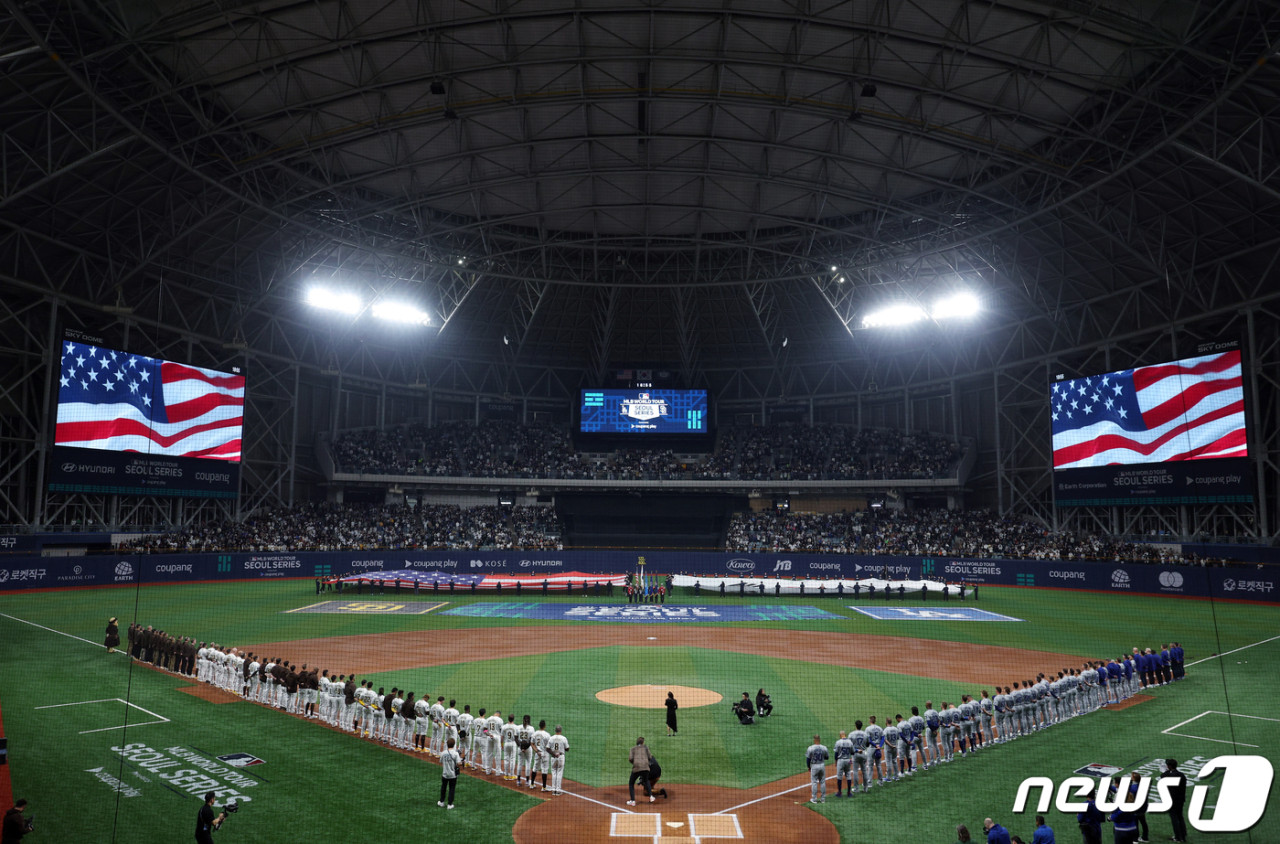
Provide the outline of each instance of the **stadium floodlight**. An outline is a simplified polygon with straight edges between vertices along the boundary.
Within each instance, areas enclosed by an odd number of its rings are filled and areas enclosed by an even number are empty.
[[[374,317],[382,320],[401,324],[420,325],[426,325],[431,322],[429,314],[416,306],[406,302],[392,301],[378,301],[372,307],[372,313]]]
[[[862,327],[867,328],[905,326],[926,319],[928,315],[924,308],[913,304],[902,303],[887,306],[867,314],[862,318]]]
[[[353,293],[336,291],[318,286],[313,286],[306,292],[306,302],[313,307],[337,312],[352,316],[358,315],[364,305],[359,296]]]
[[[968,291],[961,291],[938,300],[934,304],[931,315],[936,320],[954,318],[967,318],[976,315],[980,309],[980,303],[976,295]]]

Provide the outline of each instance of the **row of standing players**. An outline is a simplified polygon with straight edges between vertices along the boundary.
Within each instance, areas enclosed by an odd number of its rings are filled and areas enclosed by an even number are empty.
[[[1183,649],[1177,643],[1162,646],[1158,653],[1150,648],[1105,661],[1086,661],[1080,669],[1069,668],[997,688],[994,696],[984,689],[979,700],[965,694],[957,706],[944,701],[938,710],[927,700],[923,714],[913,705],[910,717],[894,715],[882,727],[872,715],[866,725],[858,719],[852,731],[843,731],[830,752],[817,737],[806,752],[806,764],[811,774],[811,803],[826,802],[827,759],[834,758],[836,767],[836,796],[852,796],[856,787],[865,794],[875,782],[887,783],[954,759],[956,755],[966,756],[989,744],[1005,743],[1110,704],[1122,702],[1145,688],[1169,684],[1185,677]]]
[[[474,716],[468,704],[459,712],[455,701],[439,696],[434,704],[408,690],[374,688],[372,681],[358,682],[354,674],[330,677],[328,670],[297,666],[282,658],[260,659],[254,654],[173,636],[168,640],[191,644],[189,660],[186,648],[164,648],[158,631],[134,625],[147,635],[130,636],[130,654],[139,659],[196,679],[252,701],[307,718],[320,720],[334,727],[403,750],[426,753],[442,759],[445,774],[440,804],[445,806],[447,783],[449,808],[453,806],[453,783],[460,769],[469,768],[535,789],[539,773],[543,792],[560,795],[569,742],[559,724],[549,733],[544,719],[534,728],[527,714],[518,725],[513,714],[504,721],[500,710],[489,715],[483,707]]]

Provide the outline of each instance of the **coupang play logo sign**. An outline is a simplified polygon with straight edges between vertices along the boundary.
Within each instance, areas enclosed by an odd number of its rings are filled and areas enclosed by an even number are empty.
[[[1193,779],[1187,776],[1190,796],[1187,820],[1198,832],[1243,833],[1258,824],[1265,810],[1274,774],[1271,762],[1264,757],[1251,755],[1227,755],[1208,760]],[[1087,801],[1092,799],[1099,810],[1105,814],[1115,810],[1132,811],[1145,807],[1147,814],[1168,812],[1174,807],[1171,795],[1172,778],[1155,780],[1157,799],[1149,800],[1150,777],[1143,776],[1135,793],[1131,795],[1123,788],[1114,795],[1109,794],[1110,779],[1079,776],[1066,779],[1057,786],[1053,805],[1062,813],[1084,812],[1087,808]],[[1025,812],[1032,788],[1040,790],[1035,812],[1044,814],[1055,795],[1054,783],[1049,777],[1028,777],[1020,784],[1012,810],[1016,815]],[[1223,772],[1215,804],[1205,809],[1210,785],[1197,783],[1210,778],[1219,771]]]

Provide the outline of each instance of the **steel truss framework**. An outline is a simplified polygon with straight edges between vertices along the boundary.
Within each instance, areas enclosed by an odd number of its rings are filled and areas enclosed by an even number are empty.
[[[120,334],[141,350],[250,370],[243,508],[286,501],[314,482],[310,448],[316,431],[437,414],[449,396],[509,396],[562,405],[617,366],[670,367],[684,385],[706,386],[728,410],[811,400],[817,417],[975,433],[990,459],[980,497],[1051,520],[1034,426],[1042,423],[1035,393],[1051,369],[1086,371],[1100,358],[1139,363],[1228,329],[1248,336],[1253,361],[1274,362],[1280,237],[1279,9],[1261,0],[1116,11],[1108,4],[877,3],[819,8],[805,2],[664,7],[476,3],[454,18],[412,1],[172,5],[0,1],[0,318],[4,321],[1,437],[23,447],[0,455],[0,523],[47,524],[66,502],[41,502],[50,389],[33,364],[52,361],[49,338],[63,324]],[[1275,433],[1275,370],[1254,369],[1251,385],[1262,502],[1256,514],[1125,514],[1067,514],[1123,532],[1177,525],[1180,533],[1228,534],[1234,518],[1253,519],[1247,533],[1275,536]],[[356,279],[370,297],[413,296],[429,303],[436,320],[429,332],[396,335],[361,321],[319,323],[297,303],[302,284],[314,277]],[[861,314],[884,298],[925,300],[961,279],[982,292],[989,315],[971,327],[891,336],[860,329]],[[129,520],[179,523],[204,516],[181,508]],[[114,519],[113,504],[83,501],[84,514]]]

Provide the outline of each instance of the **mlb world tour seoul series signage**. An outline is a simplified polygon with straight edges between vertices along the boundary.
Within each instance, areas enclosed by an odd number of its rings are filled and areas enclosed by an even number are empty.
[[[499,573],[520,574],[565,572],[610,573],[634,571],[639,555],[645,557],[647,574],[685,574],[701,579],[704,588],[715,588],[721,579],[793,577],[820,579],[925,579],[955,583],[1078,589],[1094,591],[1234,599],[1280,603],[1280,570],[1269,566],[1200,567],[1031,560],[693,552],[556,551],[407,551],[136,555],[98,555],[79,557],[43,557],[19,552],[0,556],[0,590],[117,585],[166,582],[317,577],[405,568],[471,574]]]

